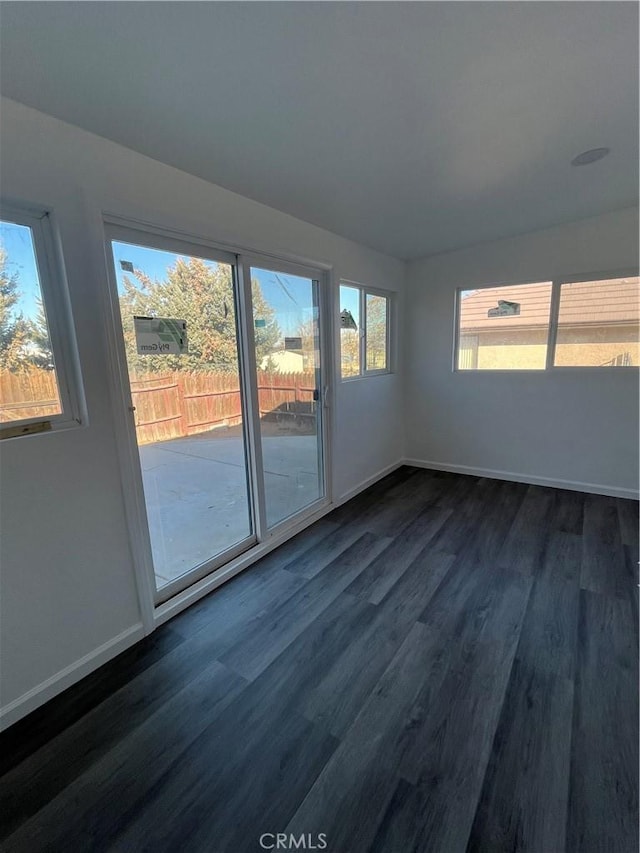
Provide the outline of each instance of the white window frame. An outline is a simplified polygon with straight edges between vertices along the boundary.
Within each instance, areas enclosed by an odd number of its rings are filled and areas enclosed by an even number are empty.
[[[359,373],[352,376],[342,376],[342,338],[339,334],[339,351],[337,360],[341,382],[355,381],[367,377],[393,373],[391,344],[392,340],[391,330],[394,319],[394,292],[372,287],[348,280],[340,279],[338,287],[338,330],[341,331],[340,314],[341,309],[340,288],[344,286],[359,291]],[[385,340],[386,346],[386,367],[377,369],[366,369],[366,338],[367,332],[366,309],[366,299],[368,295],[385,298],[387,302],[387,315]]]
[[[577,282],[593,282],[619,278],[638,277],[638,270],[623,269],[617,270],[544,277],[523,281],[496,282],[479,285],[469,285],[456,288],[455,299],[452,363],[452,372],[460,374],[514,374],[518,373],[541,374],[552,371],[586,371],[590,370],[600,372],[611,370],[620,371],[639,370],[639,365],[604,366],[584,365],[555,365],[555,356],[562,285]],[[551,294],[545,366],[540,368],[492,368],[478,369],[458,367],[460,332],[461,298],[464,291],[505,287],[514,288],[521,286],[551,282]]]
[[[57,380],[61,412],[53,415],[38,416],[0,423],[0,439],[10,439],[76,427],[86,422],[86,412],[81,389],[81,375],[73,321],[61,249],[50,209],[1,200],[0,206],[0,220],[30,228],[31,232],[42,301],[46,315]]]

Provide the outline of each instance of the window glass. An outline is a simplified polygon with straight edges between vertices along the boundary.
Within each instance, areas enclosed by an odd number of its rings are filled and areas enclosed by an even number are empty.
[[[341,376],[346,378],[360,375],[360,288],[340,285],[340,327],[341,349]]]
[[[387,340],[388,302],[387,297],[366,293],[366,370],[387,370]]]
[[[552,283],[547,281],[540,283],[494,287],[462,291],[459,297],[457,366],[459,370],[545,369],[546,365]]]
[[[390,296],[370,292],[363,286],[341,284],[340,290],[341,375],[343,379],[389,371],[389,316]]]
[[[47,418],[63,413],[60,390],[43,296],[32,229],[28,226],[0,219],[0,423],[16,422],[40,417]]]
[[[554,364],[560,366],[638,366],[640,353],[639,338],[639,277],[622,278],[565,283],[561,284],[557,335]]]

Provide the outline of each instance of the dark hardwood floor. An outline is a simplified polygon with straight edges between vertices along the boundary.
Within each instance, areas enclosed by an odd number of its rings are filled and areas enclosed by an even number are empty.
[[[321,846],[323,832],[329,853],[462,853],[466,851],[552,853],[636,853],[638,846],[638,765],[637,612],[638,511],[637,502],[403,467],[336,511],[0,736],[0,846],[3,851],[167,851],[221,853],[260,851],[260,835],[286,833]]]

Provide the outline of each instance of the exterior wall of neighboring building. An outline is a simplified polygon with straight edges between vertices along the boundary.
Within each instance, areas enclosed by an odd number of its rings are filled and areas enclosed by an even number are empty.
[[[611,365],[636,366],[640,365],[640,348],[637,325],[587,328],[567,327],[559,328],[555,362],[559,366],[576,366],[589,365],[600,366]]]
[[[545,367],[546,359],[547,329],[526,330],[510,329],[502,332],[498,331],[483,332],[475,334],[471,332],[460,336],[461,354],[460,367],[483,369],[541,369]],[[469,351],[462,361],[462,345]]]
[[[300,353],[296,353],[284,350],[272,353],[263,359],[261,365],[261,370],[271,370],[280,373],[300,373],[304,372],[304,356]]]
[[[541,369],[545,367],[547,348],[547,328],[483,332],[463,331],[460,337],[460,353],[458,366],[462,369]],[[638,366],[640,362],[640,349],[636,326],[601,326],[588,328],[566,327],[559,329],[555,361],[556,366]]]

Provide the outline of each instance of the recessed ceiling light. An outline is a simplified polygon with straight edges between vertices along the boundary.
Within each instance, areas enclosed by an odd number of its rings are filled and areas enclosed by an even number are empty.
[[[589,164],[597,161],[603,158],[610,153],[610,149],[606,147],[601,147],[588,150],[578,155],[571,161],[571,165],[578,166]]]

